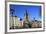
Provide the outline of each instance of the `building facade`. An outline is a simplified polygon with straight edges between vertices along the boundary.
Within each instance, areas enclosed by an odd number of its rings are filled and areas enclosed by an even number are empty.
[[[9,19],[10,22],[9,27],[10,25],[10,29],[14,29],[23,28],[23,23],[22,19],[21,19],[16,16],[12,16],[14,17],[10,16],[10,21]]]
[[[31,27],[32,28],[41,28],[41,24],[42,26],[41,21],[35,20],[33,22],[32,20]]]

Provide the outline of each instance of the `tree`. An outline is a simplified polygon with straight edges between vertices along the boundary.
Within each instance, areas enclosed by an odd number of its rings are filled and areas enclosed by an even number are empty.
[[[10,15],[11,13],[13,17],[14,12],[15,12],[13,8],[12,10],[10,7]]]

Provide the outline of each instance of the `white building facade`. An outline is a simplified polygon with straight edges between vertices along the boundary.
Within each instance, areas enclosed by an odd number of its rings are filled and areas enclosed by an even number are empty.
[[[12,16],[14,17],[10,16],[10,21],[9,19],[10,23],[11,24],[9,24],[11,28],[16,28],[18,26],[19,28],[20,24],[19,26],[20,22],[20,21],[18,17],[14,16]]]

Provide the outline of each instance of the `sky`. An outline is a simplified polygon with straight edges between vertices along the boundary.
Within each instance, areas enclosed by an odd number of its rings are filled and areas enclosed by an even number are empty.
[[[40,10],[41,8],[41,6],[37,6],[31,5],[20,5],[10,4],[10,8],[14,10],[13,16],[16,16],[14,15],[18,16],[18,17],[23,19],[24,18],[24,14],[27,9],[28,15],[30,20],[34,19],[34,16],[36,20],[41,20],[41,16],[39,15],[40,13],[38,12],[42,10]],[[9,15],[12,16],[12,14]]]

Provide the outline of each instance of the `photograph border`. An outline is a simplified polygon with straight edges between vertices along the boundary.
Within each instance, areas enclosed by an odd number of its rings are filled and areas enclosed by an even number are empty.
[[[44,17],[45,15],[45,4],[40,2],[28,2],[18,1],[14,1],[17,2],[28,3],[34,3],[39,4],[43,4],[44,7],[43,11],[44,9]],[[8,23],[6,22],[7,20],[7,3],[6,1],[5,8],[5,25]],[[41,31],[43,31],[45,30],[45,16],[44,18],[43,29],[44,30],[38,30],[39,33]],[[34,31],[21,31],[24,32],[38,32]],[[19,32],[15,32],[18,33],[19,33]],[[7,30],[7,29],[6,28],[6,30]],[[22,32],[20,32],[20,33],[21,33]]]

